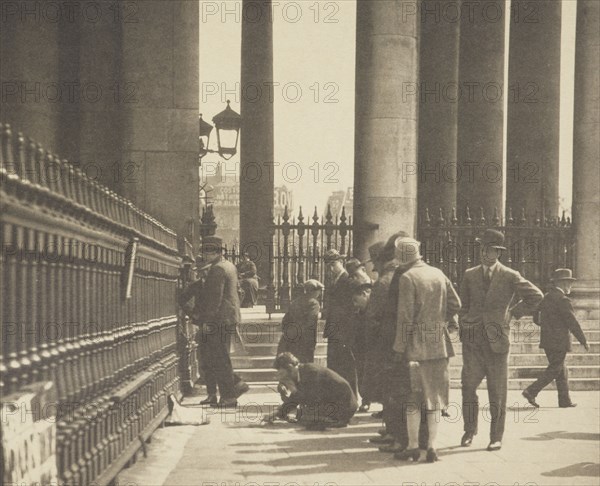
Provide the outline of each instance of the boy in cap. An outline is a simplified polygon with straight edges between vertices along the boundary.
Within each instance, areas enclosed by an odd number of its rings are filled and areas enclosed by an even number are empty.
[[[322,283],[314,279],[310,279],[305,282],[303,286],[304,293],[291,302],[289,310],[284,316],[282,322],[282,333],[277,352],[278,355],[284,352],[289,352],[296,356],[301,363],[312,363],[314,360],[314,353],[316,345],[317,329],[320,307],[319,299],[324,287]]]
[[[555,380],[558,393],[558,403],[561,408],[576,407],[569,397],[568,370],[564,363],[567,352],[571,351],[571,332],[588,352],[589,346],[579,323],[576,318],[569,296],[572,284],[576,279],[572,277],[572,270],[560,268],[554,271],[552,280],[554,287],[544,296],[534,320],[541,328],[540,348],[544,349],[549,365],[540,377],[521,393],[533,407],[539,407],[535,400],[539,392],[546,386]]]

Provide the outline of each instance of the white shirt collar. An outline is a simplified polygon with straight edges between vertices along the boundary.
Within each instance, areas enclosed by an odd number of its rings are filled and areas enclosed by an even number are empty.
[[[487,271],[488,268],[492,274],[493,274],[498,265],[498,261],[496,261],[493,265],[489,266],[487,266],[484,264],[482,264],[482,266],[484,270],[484,272]]]

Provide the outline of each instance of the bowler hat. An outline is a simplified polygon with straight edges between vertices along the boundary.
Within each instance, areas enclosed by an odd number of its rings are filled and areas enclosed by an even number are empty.
[[[481,238],[476,238],[477,242],[483,245],[502,250],[506,250],[506,247],[504,247],[504,234],[500,231],[492,229],[486,229]]]
[[[340,254],[338,250],[334,249],[330,249],[325,252],[323,259],[326,264],[339,260],[343,260],[344,257]]]
[[[310,279],[305,282],[304,281],[303,287],[305,291],[310,291],[319,290],[324,288],[324,285],[319,281],[315,279]]]
[[[552,281],[565,280],[575,281],[577,279],[572,277],[572,270],[567,268],[560,268],[555,270],[554,270],[553,274],[551,278]]]
[[[202,240],[202,251],[205,253],[219,253],[223,248],[223,244],[221,238],[217,236],[205,236]]]
[[[420,259],[421,258],[420,251],[420,242],[412,238],[408,237],[398,237],[395,242],[395,257],[401,265],[404,265],[412,263]]]
[[[364,265],[359,259],[355,258],[350,258],[346,263],[345,267],[347,271],[350,275],[352,275],[362,267],[364,268]]]
[[[385,242],[381,241],[380,241],[371,245],[368,249],[369,254],[370,258],[364,263],[374,262],[378,261],[381,254],[385,246]]]

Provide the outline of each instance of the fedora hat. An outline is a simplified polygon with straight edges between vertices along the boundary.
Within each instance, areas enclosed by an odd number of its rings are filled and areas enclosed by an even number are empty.
[[[347,271],[350,275],[352,275],[356,272],[362,267],[364,268],[365,266],[359,259],[355,258],[351,258],[347,260],[345,267]]]
[[[552,273],[551,281],[566,280],[574,281],[577,279],[573,277],[572,276],[572,270],[567,268],[561,268],[554,270],[553,275]]]
[[[325,252],[323,259],[326,264],[331,263],[338,260],[343,260],[344,257],[340,254],[338,250],[334,249],[330,249]]]
[[[398,237],[395,242],[395,257],[401,265],[404,265],[412,263],[420,259],[421,258],[420,251],[420,242],[412,238],[408,237]]]
[[[504,245],[504,234],[500,231],[492,229],[486,229],[481,238],[476,238],[475,241],[485,246],[489,246],[497,249],[506,250],[506,248]]]
[[[381,241],[380,241],[371,245],[368,249],[369,255],[369,259],[364,262],[367,263],[378,261],[385,246],[385,242]]]
[[[385,263],[391,260],[395,257],[395,249],[396,251],[395,243],[398,238],[403,237],[408,237],[410,236],[407,232],[403,231],[398,231],[389,237],[380,255],[380,260]]]

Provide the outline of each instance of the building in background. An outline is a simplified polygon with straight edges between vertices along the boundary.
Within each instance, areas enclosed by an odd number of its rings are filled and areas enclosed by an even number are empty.
[[[342,209],[345,209],[345,214],[347,218],[351,217],[353,213],[353,188],[349,187],[346,191],[342,190],[338,191],[333,191],[329,197],[326,206],[321,214],[325,216],[329,207],[334,221],[337,215],[338,219],[342,213]]]
[[[239,213],[240,198],[239,179],[234,177],[223,175],[221,163],[218,165],[215,175],[204,177],[201,182],[204,187],[200,195],[200,207],[204,208],[208,197],[208,204],[213,204],[213,209],[217,226],[217,233],[223,240],[228,247],[239,242],[240,211]],[[278,217],[282,216],[287,205],[289,217],[295,216],[294,210],[293,192],[283,185],[274,187],[274,219],[277,223]]]

